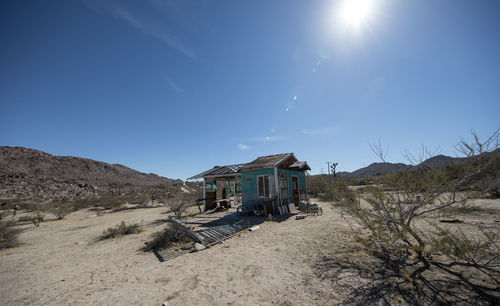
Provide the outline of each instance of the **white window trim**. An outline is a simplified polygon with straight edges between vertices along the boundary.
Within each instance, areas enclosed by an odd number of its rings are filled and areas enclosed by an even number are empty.
[[[269,174],[265,174],[267,175],[257,175],[257,197],[263,199],[267,199],[271,198],[271,182],[272,176]],[[264,182],[263,187],[264,185],[264,196],[260,196],[259,183],[259,177],[263,177]],[[266,195],[265,190],[265,181],[266,181],[265,177],[269,177],[268,183],[269,181],[267,193]]]

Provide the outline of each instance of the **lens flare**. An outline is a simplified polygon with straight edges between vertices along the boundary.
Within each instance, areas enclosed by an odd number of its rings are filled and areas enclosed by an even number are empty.
[[[371,21],[373,17],[375,9],[375,0],[345,0],[340,3],[339,12],[339,16],[340,20],[343,25],[356,31],[358,31]]]

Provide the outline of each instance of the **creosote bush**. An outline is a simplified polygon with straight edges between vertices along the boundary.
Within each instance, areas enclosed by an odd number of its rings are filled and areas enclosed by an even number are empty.
[[[100,235],[99,240],[103,240],[112,238],[116,238],[120,237],[124,235],[136,234],[141,232],[143,229],[143,225],[139,223],[128,224],[123,221],[122,221],[120,225],[118,225],[115,227],[111,227],[104,231],[103,232],[101,236]]]
[[[21,233],[19,229],[13,227],[16,223],[12,221],[8,221],[2,220],[9,214],[1,210],[0,215],[0,249],[16,247],[19,244],[17,238],[18,234]]]
[[[73,212],[74,208],[72,204],[64,200],[63,200],[53,203],[48,207],[47,211],[54,215],[59,220],[63,219],[65,216]]]
[[[170,210],[174,215],[178,219],[182,217],[186,210],[191,206],[195,205],[195,203],[197,196],[195,193],[187,193],[180,191],[174,193],[172,192],[167,192],[162,196],[162,200],[164,203]]]
[[[176,226],[170,223],[166,227],[165,229],[159,232],[153,233],[152,238],[149,242],[147,242],[145,246],[142,250],[145,251],[160,250],[179,243],[186,243],[194,241],[183,231]]]
[[[37,227],[39,227],[40,223],[44,221],[45,215],[43,212],[44,211],[36,211],[35,216],[34,214],[31,218],[32,223]]]

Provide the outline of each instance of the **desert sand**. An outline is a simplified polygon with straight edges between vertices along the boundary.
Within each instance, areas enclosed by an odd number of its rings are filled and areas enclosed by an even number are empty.
[[[36,227],[32,224],[20,225],[25,229],[20,235],[21,246],[0,251],[0,302],[4,305],[35,304],[39,305],[82,304],[118,305],[123,304],[146,305],[160,305],[166,302],[170,305],[272,305],[277,304],[318,305],[343,303],[354,288],[371,281],[349,271],[341,271],[332,279],[324,280],[316,265],[325,253],[344,252],[349,256],[347,245],[353,241],[351,230],[357,226],[342,217],[341,210],[326,203],[318,202],[324,211],[323,215],[296,220],[293,216],[281,222],[267,221],[260,225],[262,229],[255,231],[247,231],[205,250],[184,255],[161,263],[154,254],[140,251],[153,232],[161,231],[168,216],[164,207],[131,209],[115,212],[96,213],[92,210],[83,210],[75,212],[61,220],[49,220]],[[143,233],[100,241],[95,241],[105,229],[117,225],[122,221],[143,223],[145,227]],[[493,214],[489,211],[484,215],[472,215],[471,219],[476,222],[488,222],[498,229],[498,212]],[[195,223],[217,218],[230,212],[187,218],[186,222]],[[498,201],[479,200],[478,205],[490,209],[498,209]]]
[[[12,249],[2,250],[0,254],[0,299],[4,305],[25,304],[129,304],[160,305],[167,301],[169,305],[268,304],[315,304],[336,303],[328,289],[316,277],[312,264],[320,252],[325,232],[331,232],[344,223],[339,213],[323,202],[324,215],[296,221],[293,216],[282,222],[264,222],[258,231],[246,231],[241,234],[203,251],[187,254],[162,263],[151,253],[145,253],[139,250],[150,237],[151,233],[161,230],[164,226],[161,221],[167,218],[166,209],[161,207],[134,209],[96,215],[95,211],[89,210],[77,211],[61,220],[49,220],[38,227],[27,223],[20,237],[22,245]],[[122,221],[144,223],[145,229],[142,233],[103,241],[95,240],[108,227],[117,225]]]

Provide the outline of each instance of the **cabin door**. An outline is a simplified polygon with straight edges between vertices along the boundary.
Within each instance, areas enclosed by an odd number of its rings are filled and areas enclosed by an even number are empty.
[[[295,204],[297,208],[299,204],[300,195],[299,194],[299,186],[298,177],[296,176],[292,176],[292,200],[294,204]]]

